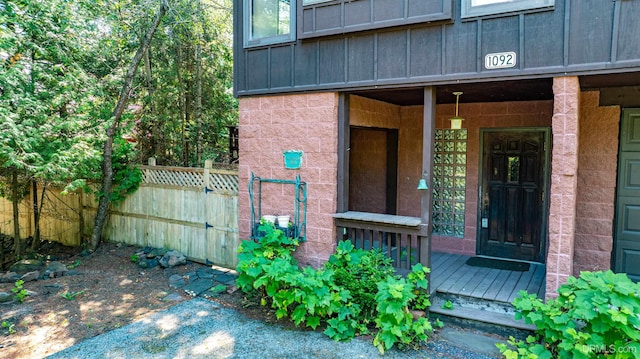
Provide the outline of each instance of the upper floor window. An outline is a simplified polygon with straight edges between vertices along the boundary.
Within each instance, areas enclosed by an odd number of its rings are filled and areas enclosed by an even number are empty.
[[[546,8],[554,6],[556,0],[462,0],[462,7],[461,12],[462,18],[488,15],[533,9]]]
[[[244,46],[254,46],[277,43],[295,40],[295,0],[291,7],[291,0],[244,0]]]

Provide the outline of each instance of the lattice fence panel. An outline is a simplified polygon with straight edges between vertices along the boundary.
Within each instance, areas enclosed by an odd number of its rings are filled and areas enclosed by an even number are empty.
[[[229,192],[238,193],[238,173],[227,173],[227,171],[222,172],[211,172],[209,175],[209,183],[211,187],[210,189],[214,190],[229,191]]]
[[[147,166],[143,166],[143,183],[148,184],[167,185],[185,187],[196,187],[200,188],[204,187],[204,170],[202,169],[173,167]]]

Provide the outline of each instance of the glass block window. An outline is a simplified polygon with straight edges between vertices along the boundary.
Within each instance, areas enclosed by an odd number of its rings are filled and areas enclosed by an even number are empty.
[[[433,234],[458,237],[464,237],[465,192],[466,184],[467,142],[467,130],[435,129],[433,183]]]

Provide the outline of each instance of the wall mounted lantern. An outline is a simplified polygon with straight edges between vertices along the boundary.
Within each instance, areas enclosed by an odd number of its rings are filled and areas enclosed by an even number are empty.
[[[418,190],[427,190],[428,188],[428,186],[425,178],[427,174],[426,175],[426,171],[424,172],[422,177],[419,181],[419,183],[417,187]]]
[[[463,92],[452,92],[454,93],[452,94],[456,96],[456,98],[455,117],[449,119],[451,122],[451,129],[457,130],[462,128],[462,122],[464,118],[458,116],[459,98],[461,94],[462,96]]]

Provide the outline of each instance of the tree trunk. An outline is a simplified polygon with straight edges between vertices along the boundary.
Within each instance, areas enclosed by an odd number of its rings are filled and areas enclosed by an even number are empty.
[[[43,186],[40,203],[40,206],[38,203],[38,198],[37,183],[34,179],[32,182],[33,212],[34,216],[34,236],[31,248],[33,252],[37,251],[40,241],[40,217],[42,205],[44,198],[44,194],[47,187]]]
[[[106,220],[113,178],[112,158],[114,137],[129,97],[135,73],[144,53],[147,51],[154,34],[159,25],[161,20],[168,8],[167,0],[162,0],[154,21],[148,30],[129,67],[125,78],[125,82],[121,90],[118,101],[112,114],[112,119],[113,123],[106,131],[107,137],[103,150],[103,160],[102,165],[103,179],[101,189],[102,196],[100,198],[94,224],[94,227],[91,238],[91,249],[94,250],[100,245],[102,230]]]
[[[15,167],[12,170],[12,198],[13,216],[14,238],[14,250],[16,258],[20,258],[22,255],[22,241],[20,235],[19,210],[19,204],[18,171]]]
[[[202,160],[202,89],[202,58],[201,47],[204,40],[202,34],[201,28],[198,32],[198,37],[195,51],[196,61],[196,93],[195,104],[196,138],[196,164],[201,166]],[[201,15],[202,11],[201,2],[198,0],[198,11]]]

